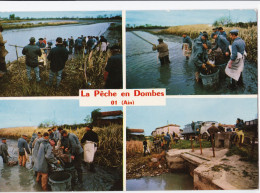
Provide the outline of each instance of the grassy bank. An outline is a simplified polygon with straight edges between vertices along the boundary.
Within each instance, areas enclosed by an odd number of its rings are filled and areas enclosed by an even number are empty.
[[[94,131],[98,134],[99,138],[98,148],[95,156],[95,160],[93,161],[99,165],[105,166],[108,167],[122,167],[123,151],[123,130],[122,125],[109,125],[111,126],[99,128],[101,127],[94,127]],[[19,127],[15,128],[12,128],[0,129],[0,138],[5,137],[9,139],[16,139],[20,138],[22,134],[26,134],[28,135],[28,139],[30,139],[34,131],[35,132],[43,132],[41,133],[47,132],[49,128],[26,127]],[[66,129],[68,132],[76,134],[80,140],[81,140],[85,132],[85,127],[83,128],[79,128],[76,130]]]
[[[224,27],[225,32],[228,34],[233,29],[237,29],[239,30],[239,34],[238,36],[242,38],[245,41],[246,45],[246,49],[247,55],[248,53],[247,59],[257,64],[257,26],[253,26],[253,27],[246,28],[234,27]],[[180,36],[182,36],[183,33],[187,33],[192,39],[194,39],[198,37],[200,32],[206,31],[209,34],[213,33],[212,28],[214,28],[210,25],[204,24],[198,24],[196,25],[174,26],[167,29],[164,29],[158,32],[153,32],[156,34],[170,34]],[[230,40],[229,38],[228,36],[228,40]]]
[[[36,27],[51,26],[67,25],[72,24],[77,24],[80,22],[76,21],[62,21],[60,22],[48,22],[44,23],[40,22],[35,24],[31,23],[15,24],[3,24],[3,28],[6,29],[13,29],[30,28]]]

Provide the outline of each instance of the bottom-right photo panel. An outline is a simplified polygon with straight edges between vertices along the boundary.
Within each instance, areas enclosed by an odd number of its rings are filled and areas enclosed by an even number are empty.
[[[258,189],[259,185],[258,164],[258,118],[257,97],[249,98],[167,98],[166,106],[142,107],[127,107],[126,116],[126,190],[130,191],[139,190],[231,190],[235,190]]]

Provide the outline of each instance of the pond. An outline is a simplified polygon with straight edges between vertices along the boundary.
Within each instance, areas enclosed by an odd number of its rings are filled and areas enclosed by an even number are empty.
[[[29,162],[27,162],[26,167],[22,167],[18,165],[11,167],[6,165],[8,164],[3,164],[2,158],[0,156],[0,192],[31,192],[42,191],[41,186],[36,182],[36,178]],[[83,189],[80,190],[89,191],[107,191],[112,189],[115,190],[120,190],[119,188],[122,186],[121,175],[118,171],[114,169],[101,167],[96,165],[95,168],[96,172],[91,172],[87,170],[85,166],[83,166]],[[7,139],[8,149],[9,155],[13,158],[17,160],[18,155],[17,140]],[[74,189],[77,190],[79,189]]]
[[[139,191],[160,190],[193,190],[193,178],[187,173],[166,173],[159,176],[151,177],[145,177],[137,179],[130,179],[126,181],[126,190],[129,191]]]
[[[52,41],[54,45],[55,44],[56,38],[59,37],[65,38],[69,38],[73,35],[74,40],[78,37],[82,35],[87,36],[99,36],[104,33],[105,33],[108,28],[110,25],[110,23],[96,23],[98,24],[84,25],[72,25],[50,26],[30,28],[18,29],[6,30],[2,32],[4,40],[7,40],[6,47],[9,53],[7,54],[6,58],[6,62],[16,60],[16,54],[15,47],[9,45],[27,46],[25,45],[29,44],[29,41],[30,37],[35,37],[37,42],[39,40],[38,39],[42,37],[42,38],[46,37],[47,41]],[[18,55],[22,57],[22,48],[18,48]]]
[[[202,84],[195,81],[195,75],[196,69],[194,65],[190,65],[187,59],[182,53],[182,37],[171,35],[154,35],[150,33],[141,31],[136,31],[135,33],[147,40],[155,44],[158,44],[158,38],[163,38],[169,47],[170,64],[168,65],[161,66],[158,57],[157,51],[152,51],[152,45],[146,42],[131,32],[126,32],[126,85],[128,89],[141,88],[166,88],[167,95],[191,95],[195,94],[199,95],[218,94],[257,94],[257,65],[249,62],[250,61],[245,61],[245,67],[243,73],[243,78],[244,86],[235,90],[230,90],[228,86],[230,79],[226,77],[220,80],[218,87],[210,89],[204,88]]]

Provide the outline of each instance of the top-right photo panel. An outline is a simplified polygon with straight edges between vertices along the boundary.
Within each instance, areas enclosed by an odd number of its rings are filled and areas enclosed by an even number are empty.
[[[167,95],[228,95],[251,94],[257,94],[258,87],[257,52],[257,10],[166,10],[164,11],[126,11],[126,85],[127,89],[147,88],[166,88]]]

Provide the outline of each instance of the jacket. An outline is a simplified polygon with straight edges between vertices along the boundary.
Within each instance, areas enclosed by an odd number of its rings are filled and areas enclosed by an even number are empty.
[[[227,52],[228,52],[229,47],[229,43],[227,39],[223,36],[222,35],[218,35],[216,39],[216,44],[214,48],[212,48],[213,51],[217,49],[219,47],[222,51],[223,55],[224,54]]]
[[[32,159],[34,163],[34,165],[33,170],[36,171],[36,167],[34,167],[38,164],[36,164],[37,160],[37,157],[39,149],[41,142],[45,139],[42,138],[38,138],[40,139],[36,139],[36,140],[33,151],[32,155]]]
[[[8,153],[8,147],[6,143],[2,143],[1,145],[0,143],[0,155],[6,156],[10,155]]]
[[[53,151],[52,153],[52,148],[48,140],[44,139],[43,140],[40,144],[39,149],[37,155],[35,166],[35,171],[43,173],[48,173],[48,164],[57,164],[57,160],[54,156]]]
[[[46,46],[46,44],[42,42],[41,44],[39,41],[34,45],[36,45],[40,48],[45,48]]]
[[[52,48],[47,58],[49,61],[50,59],[50,68],[52,72],[57,72],[64,69],[66,61],[68,60],[68,57],[69,53],[67,49],[60,44],[59,44],[54,48]]]
[[[159,57],[161,58],[169,55],[168,45],[166,43],[162,42],[163,43],[158,43],[160,44],[156,46],[152,46],[154,47],[151,49],[156,50],[159,52]]]
[[[245,49],[245,42],[239,37],[237,37],[232,44],[232,49],[231,60],[234,61],[236,60],[237,56],[237,52],[241,53],[243,57]]]
[[[29,155],[30,153],[30,151],[29,150],[27,141],[23,138],[19,138],[18,141],[18,145],[19,153],[25,153],[24,148]]]
[[[26,56],[26,64],[27,66],[35,68],[36,67],[39,65],[38,60],[38,56],[39,58],[42,54],[42,53],[39,47],[36,45],[28,44],[30,45],[25,46],[22,51],[22,54]]]
[[[75,156],[76,155],[78,155],[82,153],[83,151],[83,150],[80,144],[79,140],[76,135],[72,133],[68,133],[68,137],[69,147],[70,153]]]
[[[35,132],[34,134],[33,132],[32,137],[30,141],[29,146],[31,148],[33,148],[33,143],[36,138],[37,138],[37,134]]]
[[[98,137],[97,133],[93,132],[95,131],[90,130],[86,132],[81,140],[81,143],[85,143],[87,141],[91,141],[97,143],[98,143],[99,139],[98,141]]]

